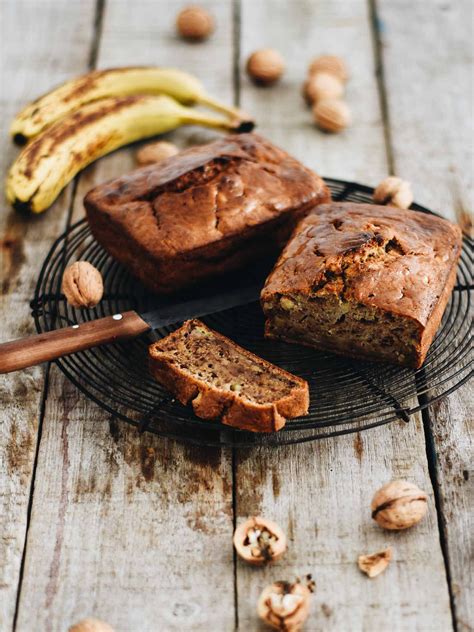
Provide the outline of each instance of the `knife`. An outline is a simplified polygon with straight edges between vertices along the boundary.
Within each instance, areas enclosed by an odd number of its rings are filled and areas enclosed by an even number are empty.
[[[100,345],[127,339],[138,336],[153,329],[180,322],[188,319],[222,311],[234,307],[247,304],[258,300],[263,283],[261,278],[254,279],[243,287],[232,286],[210,295],[204,292],[200,295],[174,302],[169,300],[152,311],[141,313],[133,310],[58,329],[0,344],[0,373],[6,373],[22,369],[59,358],[66,355]]]

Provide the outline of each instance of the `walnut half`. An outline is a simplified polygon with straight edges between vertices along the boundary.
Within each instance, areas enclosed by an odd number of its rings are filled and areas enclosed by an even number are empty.
[[[301,629],[309,614],[310,602],[311,588],[297,581],[293,583],[283,581],[277,581],[263,589],[258,601],[257,608],[258,616],[269,625],[275,629],[287,632],[296,632]]]
[[[234,545],[239,556],[252,565],[263,565],[281,558],[286,550],[286,536],[280,527],[275,523],[267,519],[260,517],[251,517],[236,528],[233,539]]]
[[[369,578],[374,578],[383,572],[388,566],[392,558],[392,548],[390,547],[382,551],[368,555],[361,555],[358,559],[358,565],[360,570],[368,575]]]

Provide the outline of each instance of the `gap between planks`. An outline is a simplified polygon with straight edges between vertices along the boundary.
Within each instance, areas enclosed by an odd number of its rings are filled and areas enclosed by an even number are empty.
[[[456,606],[453,589],[452,575],[449,564],[449,553],[448,540],[445,527],[445,519],[440,494],[440,483],[437,471],[437,462],[435,442],[433,434],[431,430],[431,422],[429,413],[429,409],[426,407],[421,410],[425,439],[428,470],[433,490],[435,505],[438,521],[438,527],[441,551],[443,557],[449,594],[452,622],[454,632],[458,631],[456,611]],[[420,404],[426,403],[426,397],[420,394],[418,397]]]
[[[232,30],[233,40],[232,44],[233,60],[233,96],[234,106],[240,107],[240,81],[241,45],[241,0],[232,0]],[[232,514],[233,530],[236,531],[237,523],[237,448],[233,447],[231,457],[232,495]],[[239,605],[238,582],[237,554],[234,546],[233,549],[233,562],[234,620],[235,630],[239,629]]]
[[[433,490],[437,518],[440,547],[444,565],[449,596],[452,624],[454,632],[458,631],[456,605],[453,586],[453,580],[450,565],[448,537],[446,530],[446,520],[441,499],[440,482],[437,470],[436,444],[431,424],[431,419],[426,397],[417,386],[417,399],[421,407],[422,424],[425,442],[425,448],[428,470]],[[367,0],[369,9],[377,80],[385,137],[387,161],[390,173],[396,176],[395,151],[392,136],[392,127],[388,100],[383,48],[381,33],[382,24],[379,15],[378,0]]]
[[[380,22],[377,9],[377,0],[367,0],[369,12],[375,69],[379,99],[383,125],[386,155],[388,170],[391,175],[395,175],[395,169],[390,120],[383,59],[382,44],[379,31],[380,27]]]

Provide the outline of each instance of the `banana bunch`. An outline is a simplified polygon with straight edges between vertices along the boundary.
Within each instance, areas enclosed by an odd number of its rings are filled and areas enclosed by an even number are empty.
[[[126,144],[167,132],[186,124],[196,124],[225,131],[250,131],[254,123],[236,108],[224,105],[208,96],[201,84],[196,78],[178,70],[144,67],[129,67],[93,72],[68,82],[30,104],[17,115],[11,125],[10,132],[16,143],[26,145],[10,168],[6,187],[7,197],[16,209],[40,213],[51,205],[64,187],[78,172],[97,159]],[[202,104],[226,114],[227,118],[211,116],[192,109],[191,104]]]

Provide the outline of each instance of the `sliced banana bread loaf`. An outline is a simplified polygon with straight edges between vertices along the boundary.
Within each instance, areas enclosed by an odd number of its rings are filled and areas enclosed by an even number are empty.
[[[130,268],[131,272],[154,292],[170,293],[209,277],[234,270],[268,253],[277,253],[285,243],[302,214],[317,204],[330,201],[330,192],[320,177],[267,140],[254,134],[243,134],[220,139],[214,142],[182,151],[177,155],[100,185],[88,193],[84,201],[91,229],[95,237],[111,256]]]
[[[266,315],[266,336],[316,347],[351,356],[393,362],[413,367],[421,367],[439,325],[455,281],[457,264],[462,244],[460,228],[448,221],[432,215],[386,206],[344,203],[321,205],[300,222],[267,281],[261,295],[263,309]]]
[[[308,412],[309,392],[307,382],[258,357],[237,345],[229,339],[210,329],[199,320],[190,320],[177,330],[149,347],[149,362],[152,375],[176,396],[182,404],[192,403],[195,414],[203,419],[218,420],[227,425],[256,432],[269,432],[281,429],[288,418],[304,415]]]

